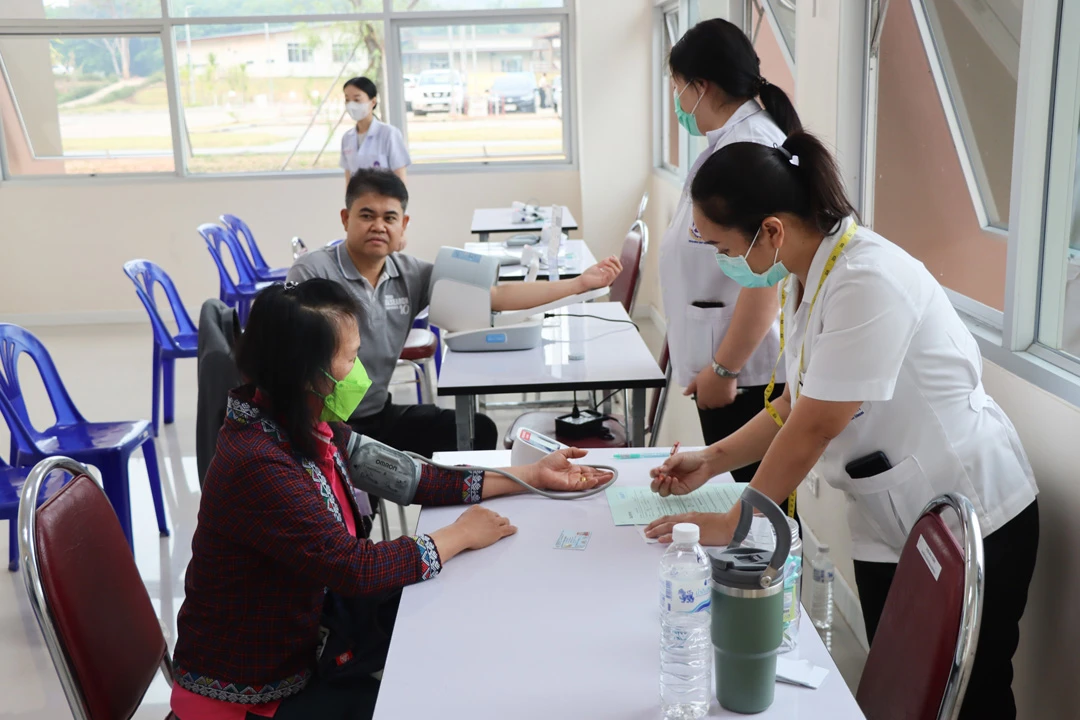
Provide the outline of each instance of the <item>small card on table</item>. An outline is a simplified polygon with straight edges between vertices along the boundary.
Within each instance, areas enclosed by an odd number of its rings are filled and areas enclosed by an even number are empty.
[[[587,531],[582,531],[562,530],[555,544],[555,549],[562,549],[585,550],[591,538],[591,533]]]

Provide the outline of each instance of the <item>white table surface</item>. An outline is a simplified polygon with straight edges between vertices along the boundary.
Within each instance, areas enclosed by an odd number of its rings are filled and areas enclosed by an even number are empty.
[[[560,251],[560,279],[578,277],[582,272],[596,263],[596,259],[584,240],[568,239],[563,242]],[[508,252],[520,258],[522,247],[507,248],[504,242],[466,242],[464,250],[480,254],[502,254]],[[499,280],[522,280],[527,273],[527,268],[519,264],[500,266]],[[537,280],[547,280],[547,269],[542,264]]]
[[[593,720],[656,720],[659,716],[659,619],[656,578],[663,546],[646,544],[635,527],[614,527],[604,494],[584,500],[558,501],[523,495],[486,501],[484,505],[511,518],[519,533],[481,551],[466,553],[449,561],[438,578],[404,589],[375,715],[375,719],[518,720],[586,719]],[[763,720],[864,719],[862,712],[805,614],[800,627],[799,646],[792,654],[830,671],[817,691],[778,682],[773,706],[755,717]],[[658,460],[613,461],[614,450],[594,451],[588,459],[617,465],[621,484],[647,484],[647,472]],[[443,462],[509,465],[509,450],[436,455]],[[465,508],[424,508],[417,531],[429,533],[454,521]],[[562,529],[593,533],[586,551],[554,550],[554,542]],[[721,709],[714,698],[709,717],[744,717]]]
[[[472,234],[529,232],[540,230],[543,226],[543,220],[529,223],[516,223],[512,221],[513,210],[509,207],[499,208],[475,209],[471,229]],[[567,207],[563,206],[563,230],[574,230],[578,229],[577,221]],[[539,206],[540,214],[545,215],[550,212],[550,206]]]
[[[443,396],[584,390],[606,390],[663,387],[665,376],[635,327],[627,322],[610,322],[591,318],[561,317],[545,319],[542,345],[529,350],[492,352],[456,353],[448,349],[445,353],[438,382],[438,395]],[[587,313],[617,320],[630,321],[621,303],[594,302],[558,308],[555,313]],[[571,322],[584,328],[584,360],[569,360]]]

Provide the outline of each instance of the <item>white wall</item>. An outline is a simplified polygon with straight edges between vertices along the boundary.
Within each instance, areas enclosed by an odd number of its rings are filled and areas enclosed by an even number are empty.
[[[579,123],[578,128],[582,208],[587,229],[584,235],[596,257],[619,252],[625,234],[635,217],[641,195],[647,188],[652,163],[650,94],[651,74],[652,4],[646,0],[631,3],[624,0],[578,0],[577,5],[577,59]]]
[[[202,300],[217,295],[218,281],[215,266],[195,227],[228,212],[247,220],[268,262],[275,267],[291,263],[290,238],[298,234],[312,248],[343,236],[339,213],[343,204],[344,180],[336,174],[326,178],[310,177],[229,180],[175,179],[128,181],[120,180],[4,183],[0,190],[0,217],[4,218],[0,234],[10,261],[0,263],[0,318],[27,323],[143,319],[143,311],[121,267],[125,261],[143,257],[161,264],[173,278],[190,312],[196,316]],[[512,200],[539,196],[546,202],[567,204],[576,216],[581,210],[578,172],[569,169],[552,171],[471,173],[467,175],[413,174],[408,182],[412,201],[408,252],[432,260],[440,246],[467,242],[473,208],[509,205]]]

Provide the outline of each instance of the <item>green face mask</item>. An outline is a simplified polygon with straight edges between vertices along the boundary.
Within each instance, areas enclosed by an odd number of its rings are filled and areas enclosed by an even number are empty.
[[[362,363],[357,357],[352,368],[343,380],[337,380],[324,370],[324,374],[334,382],[334,387],[330,394],[324,396],[324,406],[319,419],[326,422],[338,421],[347,422],[362,400],[372,383]]]
[[[690,112],[686,112],[682,107],[680,101],[681,95],[691,86],[688,82],[681,91],[674,94],[674,107],[679,124],[687,130],[691,136],[700,137],[704,135],[699,128],[694,114],[703,98],[703,94],[699,94],[698,99],[693,108]]]

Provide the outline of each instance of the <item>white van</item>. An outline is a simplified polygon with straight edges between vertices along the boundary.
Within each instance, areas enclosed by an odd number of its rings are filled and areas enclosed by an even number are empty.
[[[452,112],[463,113],[466,105],[466,85],[464,77],[456,70],[441,69],[422,71],[419,76],[417,89],[412,100],[413,113],[419,117],[431,112]]]

